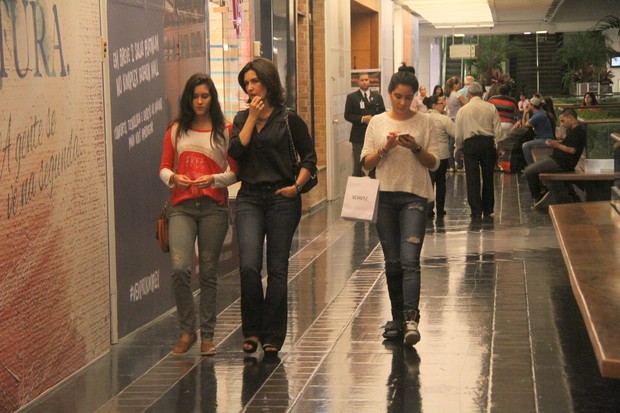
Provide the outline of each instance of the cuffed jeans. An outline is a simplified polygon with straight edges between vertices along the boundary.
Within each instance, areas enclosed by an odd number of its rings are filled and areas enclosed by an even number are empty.
[[[426,229],[427,199],[410,193],[402,192],[380,192],[377,222],[376,226],[379,236],[385,260],[385,269],[393,319],[398,322],[403,320],[403,312],[418,311],[420,297],[421,277],[420,257]]]
[[[169,223],[169,238],[172,273],[172,285],[177,308],[178,319],[182,332],[193,333],[196,329],[196,318],[194,302],[191,284],[191,274],[194,263],[196,237],[198,241],[199,261],[200,308],[200,333],[203,340],[212,341],[216,320],[217,272],[222,245],[228,230],[228,209],[226,205],[217,205],[210,197],[204,197],[197,199],[187,200],[171,208]]]
[[[288,311],[287,298],[288,267],[290,250],[293,237],[301,216],[301,201],[300,197],[288,198],[274,193],[278,186],[252,186],[243,184],[236,199],[235,221],[240,257],[241,297],[242,329],[244,337],[257,336],[263,344],[267,343],[281,348],[286,336]],[[266,237],[267,244],[267,288],[264,294],[261,276],[263,257],[263,245]]]

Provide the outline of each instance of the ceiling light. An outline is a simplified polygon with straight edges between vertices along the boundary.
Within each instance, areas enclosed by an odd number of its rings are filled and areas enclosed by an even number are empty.
[[[545,30],[540,30],[542,31],[537,31],[534,33],[539,34],[545,34],[548,32]]]
[[[407,6],[413,11],[432,24],[437,28],[449,26],[453,28],[472,27],[493,27],[494,24],[492,14],[487,0],[401,0],[401,2]],[[467,22],[466,26],[462,22]]]

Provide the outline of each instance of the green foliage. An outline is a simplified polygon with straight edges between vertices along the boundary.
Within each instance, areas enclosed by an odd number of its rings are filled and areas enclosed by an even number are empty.
[[[593,159],[613,159],[613,143],[609,135],[614,132],[620,132],[620,123],[609,122],[611,123],[589,124],[586,127],[587,134],[586,149],[587,157]]]
[[[517,40],[509,40],[508,35],[489,35],[487,36],[479,36],[478,41],[480,52],[479,58],[474,60],[465,60],[465,64],[471,66],[472,75],[483,85],[491,85],[495,79],[495,83],[508,83],[513,81],[508,74],[503,72],[503,67],[509,58],[514,57],[518,57],[530,54]]]
[[[564,33],[562,42],[556,54],[556,58],[566,66],[566,70],[563,75],[562,79],[564,87],[568,89],[570,84],[584,82],[598,82],[604,84],[611,84],[613,75],[607,68],[608,59],[616,52],[609,46],[611,41],[600,31],[587,31],[585,32]]]
[[[617,35],[620,36],[620,18],[610,15],[608,15],[602,19],[594,26],[592,30],[601,32],[612,29],[618,29]]]
[[[588,109],[576,109],[579,118],[585,120],[595,120],[606,119],[610,117],[608,111],[605,110],[595,111]]]

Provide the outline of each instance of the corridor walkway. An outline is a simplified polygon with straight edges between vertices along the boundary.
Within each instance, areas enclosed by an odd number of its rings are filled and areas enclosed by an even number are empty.
[[[219,353],[214,357],[200,357],[197,345],[184,358],[167,355],[177,338],[175,314],[169,314],[111,348],[109,353],[21,411],[26,412],[335,412],[423,412],[427,413],[476,412],[620,412],[620,380],[602,379],[580,314],[574,299],[556,237],[548,215],[529,209],[531,201],[523,178],[496,173],[496,210],[493,220],[472,224],[467,206],[464,173],[454,173],[448,180],[447,215],[442,221],[429,221],[423,252],[421,323],[422,340],[413,350],[382,340],[382,326],[390,314],[380,248],[374,226],[339,219],[340,203],[332,203],[303,218],[294,243],[289,276],[289,333],[279,360],[245,359],[241,349],[238,273],[220,278],[216,343]]]

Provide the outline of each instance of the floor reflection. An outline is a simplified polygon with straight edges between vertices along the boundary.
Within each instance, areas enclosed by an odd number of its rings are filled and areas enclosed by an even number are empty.
[[[471,221],[465,195],[463,173],[450,173],[446,216],[429,221],[422,255],[421,340],[414,349],[405,349],[400,342],[383,342],[381,326],[392,317],[375,226],[339,220],[341,201],[333,202],[303,219],[294,242],[289,278],[289,331],[279,360],[245,359],[241,350],[238,275],[226,277],[219,285],[217,357],[200,357],[196,348],[186,357],[170,359],[169,353],[177,326],[174,313],[113,348],[109,355],[85,369],[79,380],[69,380],[22,412],[31,412],[225,412],[356,413],[549,412],[620,412],[620,381],[600,378],[592,347],[573,295],[557,239],[548,216],[529,209],[530,199],[524,179],[497,174],[495,218]]]
[[[391,372],[388,378],[387,385],[386,412],[391,413],[413,413],[422,412],[422,397],[420,393],[420,358],[415,348],[404,348],[401,343],[391,342],[386,340],[384,343],[385,348],[392,352]]]

